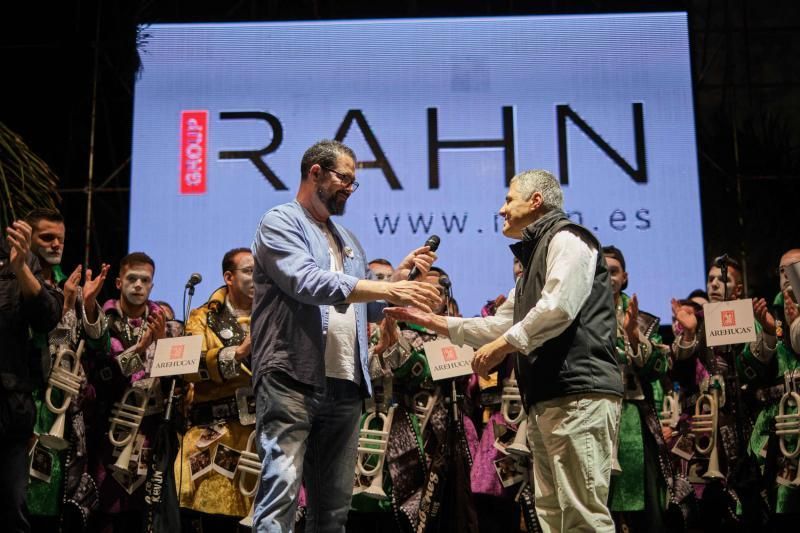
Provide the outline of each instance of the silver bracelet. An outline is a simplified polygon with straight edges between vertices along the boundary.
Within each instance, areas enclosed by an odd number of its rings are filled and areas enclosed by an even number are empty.
[[[698,343],[698,340],[696,336],[688,345],[683,344],[683,335],[681,335],[679,339],[676,339],[676,344],[678,348],[683,349],[690,349],[696,347]]]
[[[221,349],[218,355],[218,364],[220,373],[224,379],[228,380],[239,376],[239,365],[235,357],[236,347],[232,346]]]

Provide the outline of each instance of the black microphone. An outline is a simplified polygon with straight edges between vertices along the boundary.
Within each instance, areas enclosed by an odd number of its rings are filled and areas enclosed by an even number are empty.
[[[440,243],[440,238],[436,235],[431,235],[426,241],[424,245],[425,246],[429,247],[430,251],[436,251]],[[411,269],[407,278],[409,281],[413,280],[420,275],[420,272],[416,265]]]
[[[440,286],[444,289],[445,296],[449,299],[452,297],[452,284],[448,276],[440,276],[438,281]]]
[[[202,281],[202,276],[198,273],[192,273],[190,277],[185,286],[186,289],[193,288]]]
[[[724,284],[727,284],[727,277],[728,279],[727,271],[730,258],[726,252],[724,254],[714,259],[714,265],[720,269],[721,273],[721,277]],[[727,295],[727,290],[725,292]]]

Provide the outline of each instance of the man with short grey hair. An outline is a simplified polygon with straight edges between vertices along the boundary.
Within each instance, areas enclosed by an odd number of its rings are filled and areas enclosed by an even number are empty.
[[[539,192],[542,197],[542,207],[548,211],[563,208],[563,194],[557,179],[549,171],[536,169],[522,172],[512,178],[512,183],[517,183],[517,189],[521,197],[530,199],[535,192]]]
[[[607,506],[613,443],[617,436],[623,388],[615,356],[616,320],[608,270],[597,239],[589,230],[570,221],[562,210],[563,196],[557,179],[548,171],[534,170],[515,175],[499,213],[504,219],[503,234],[518,241],[510,247],[524,268],[513,294],[495,316],[472,318],[447,318],[401,308],[386,309],[387,316],[412,322],[449,336],[456,343],[477,347],[472,368],[483,377],[504,361],[507,355],[516,352],[516,374],[528,413],[528,438],[533,450],[536,511],[543,531],[614,531],[614,524]]]

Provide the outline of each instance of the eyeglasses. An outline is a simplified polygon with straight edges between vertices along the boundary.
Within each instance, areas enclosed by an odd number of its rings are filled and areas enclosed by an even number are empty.
[[[232,270],[235,271],[239,271],[246,275],[250,275],[252,276],[254,272],[254,268],[252,267],[247,267],[245,268],[236,268]]]
[[[342,184],[346,188],[351,188],[352,192],[354,192],[359,188],[359,183],[352,177],[348,176],[330,168],[326,167],[320,167],[334,174]]]

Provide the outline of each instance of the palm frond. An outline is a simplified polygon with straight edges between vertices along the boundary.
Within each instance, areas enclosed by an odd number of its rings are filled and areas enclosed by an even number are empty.
[[[57,192],[58,178],[45,162],[36,155],[25,143],[22,138],[0,122],[0,221],[1,227],[6,227],[14,220],[25,215],[30,210],[39,207],[56,208],[56,203],[61,201]]]

